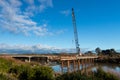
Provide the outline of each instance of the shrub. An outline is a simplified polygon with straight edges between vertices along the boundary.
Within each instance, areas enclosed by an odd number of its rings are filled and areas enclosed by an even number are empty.
[[[0,73],[0,80],[17,80],[17,79],[13,77],[8,74],[6,74]]]
[[[11,67],[8,72],[12,74],[14,74],[12,75],[16,77],[20,80],[54,80],[53,73],[53,72],[52,68],[43,66],[39,66],[33,67],[23,65],[19,66],[17,65],[12,67]]]
[[[116,76],[108,72],[103,71],[102,68],[100,68],[96,71],[98,72],[94,72],[95,77],[96,77],[102,80],[119,80]]]
[[[94,75],[90,74],[92,75],[81,74],[81,72],[80,71],[71,73],[66,73],[57,77],[56,80],[119,80],[117,77],[111,74],[104,71],[101,69],[101,68],[96,71],[98,72],[93,72]]]
[[[33,75],[33,80],[54,80],[53,73],[53,72],[52,68],[48,67],[40,66],[41,67],[36,66],[38,67],[34,67],[33,70],[34,74]]]

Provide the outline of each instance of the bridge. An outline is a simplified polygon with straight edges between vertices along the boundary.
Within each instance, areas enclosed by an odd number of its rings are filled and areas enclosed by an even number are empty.
[[[62,74],[63,72],[63,68],[66,67],[67,68],[67,72],[70,72],[70,66],[73,65],[73,71],[80,70],[81,70],[81,74],[82,72],[83,74],[85,70],[86,72],[86,68],[88,69],[92,67],[89,67],[91,66],[85,68],[85,65],[88,64],[94,64],[94,60],[98,58],[98,56],[86,56],[72,55],[74,54],[68,55],[49,55],[43,54],[37,55],[33,54],[35,55],[0,55],[0,57],[10,57],[21,60],[27,62],[31,63],[29,62],[37,62],[41,64],[49,64],[51,62],[58,62],[61,66],[62,73],[61,71]],[[80,68],[81,66],[81,69]]]
[[[23,61],[29,62],[34,61],[38,62],[43,61],[47,63],[49,63],[49,61],[56,61],[60,62],[69,61],[74,61],[79,60],[77,61],[82,60],[93,60],[98,58],[98,56],[86,56],[72,55],[55,55],[49,54],[51,55],[45,54],[37,54],[39,55],[35,54],[30,55],[28,54],[29,55],[19,54],[14,54],[12,55],[0,55],[0,56],[5,57],[10,57],[22,60]]]

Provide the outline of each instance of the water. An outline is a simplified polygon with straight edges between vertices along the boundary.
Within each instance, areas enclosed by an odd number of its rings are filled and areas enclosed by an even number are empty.
[[[87,71],[87,72],[90,71],[96,71],[97,69],[97,68],[101,67],[104,71],[109,72],[119,77],[120,79],[120,64],[107,64],[97,63],[93,64],[92,62],[92,64],[91,63],[82,65],[79,66],[71,64],[69,67],[69,69],[67,66],[63,66],[63,68],[61,65],[57,65],[51,66],[53,68],[54,72],[58,73],[62,73],[75,71],[80,70],[84,72]]]

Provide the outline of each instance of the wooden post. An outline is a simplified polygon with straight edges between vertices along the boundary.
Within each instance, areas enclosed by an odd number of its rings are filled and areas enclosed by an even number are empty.
[[[84,68],[85,72],[84,72],[87,76],[87,69],[86,71],[87,67],[85,63],[85,70]]]
[[[90,58],[88,58],[89,64],[90,62]]]
[[[78,70],[80,70],[80,60],[78,58]]]
[[[87,63],[87,59],[84,59],[84,63],[86,64]]]
[[[64,64],[63,61],[61,61],[61,65],[63,68]]]
[[[63,69],[64,63],[65,62],[61,61],[61,73],[63,73]]]
[[[90,62],[91,64],[92,60],[90,57]]]
[[[75,60],[73,60],[73,71],[75,71],[76,65]]]
[[[94,62],[94,57],[93,59],[93,64]]]
[[[69,73],[70,65],[70,61],[68,59],[67,63],[67,67]]]
[[[82,67],[83,70],[84,59],[81,59]]]

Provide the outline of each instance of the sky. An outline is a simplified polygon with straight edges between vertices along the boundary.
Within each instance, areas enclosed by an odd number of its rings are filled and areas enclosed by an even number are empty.
[[[108,49],[113,48],[117,50],[119,50],[120,49],[119,45],[120,37],[118,36],[120,33],[120,4],[119,6],[120,0],[68,0],[17,0],[0,0],[0,52],[4,52],[8,50],[30,50],[34,52],[34,51],[44,49],[48,49],[50,50],[55,49],[59,49],[63,50],[68,49],[74,49],[75,45],[73,29],[71,9],[74,8],[75,15],[78,34],[79,44],[80,44],[80,48],[84,50],[93,50],[98,47],[102,49]]]

